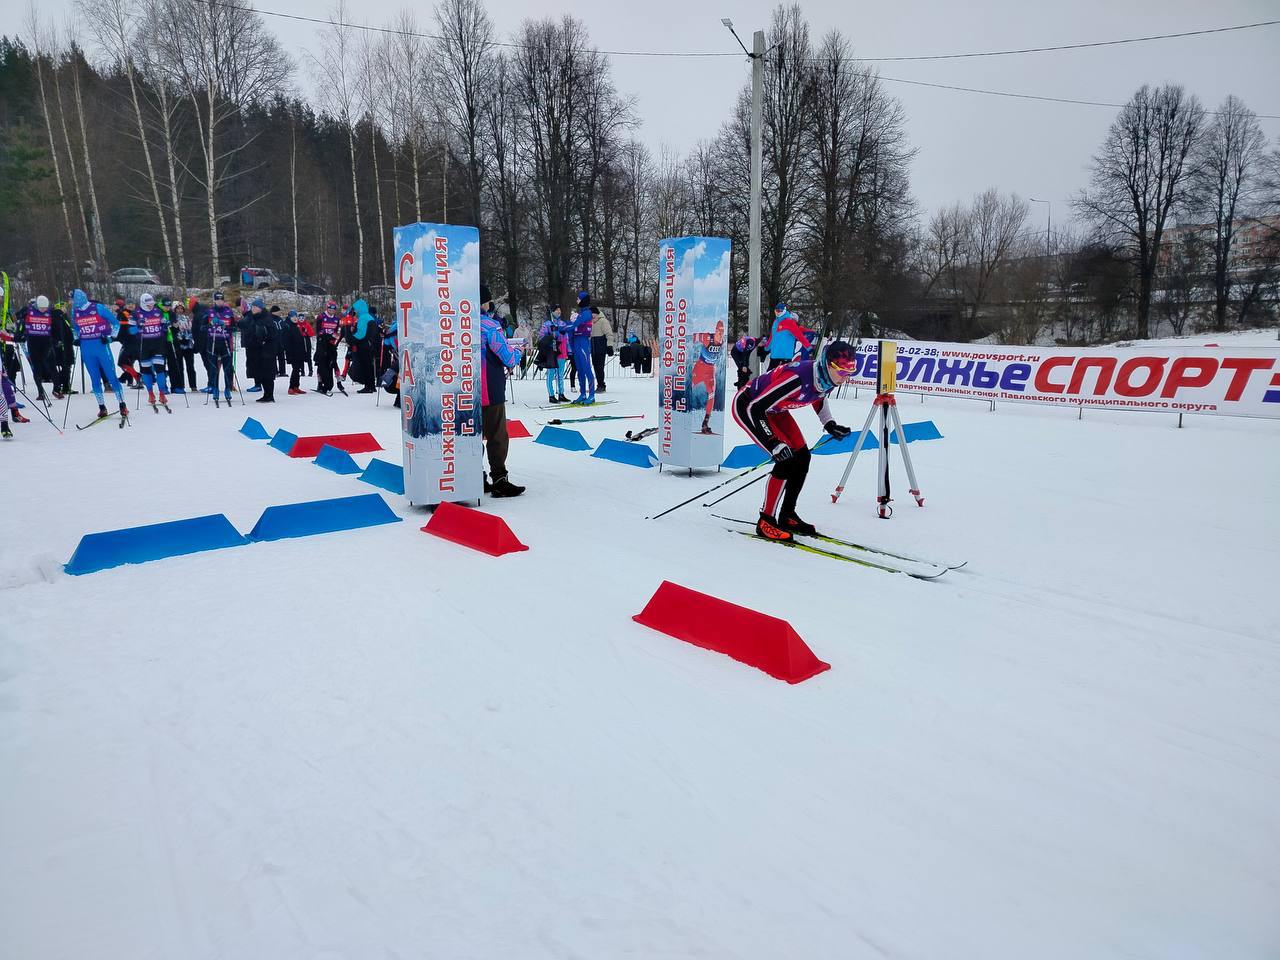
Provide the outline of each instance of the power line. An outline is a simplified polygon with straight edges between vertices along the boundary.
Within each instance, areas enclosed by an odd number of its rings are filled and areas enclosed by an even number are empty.
[[[1123,45],[1239,31],[1280,24],[1280,20],[1266,20],[1252,23],[1131,38],[979,52],[947,54],[882,57],[863,57],[849,58],[865,62],[891,62],[948,60],[1008,56]]]

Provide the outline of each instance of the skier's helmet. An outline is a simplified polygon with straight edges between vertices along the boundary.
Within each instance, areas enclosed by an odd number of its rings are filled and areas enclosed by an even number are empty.
[[[150,310],[154,308],[155,304],[154,298],[150,293],[145,293],[139,298],[138,305],[142,310]]]
[[[838,385],[846,382],[853,377],[856,371],[857,354],[854,346],[845,341],[835,340],[827,344],[822,348],[820,360],[822,366],[831,378],[832,382]]]
[[[36,305],[37,309],[43,312],[48,310],[50,306],[50,303],[46,295],[39,295],[36,299]]]

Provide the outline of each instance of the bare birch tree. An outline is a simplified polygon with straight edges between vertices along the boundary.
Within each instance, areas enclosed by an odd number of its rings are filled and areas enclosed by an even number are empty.
[[[45,80],[45,61],[47,56],[44,46],[44,29],[38,16],[34,1],[28,7],[27,28],[33,42],[33,57],[37,78],[41,111],[46,129],[59,200],[68,240],[68,248],[74,262],[76,248],[62,175],[62,166],[54,140],[52,117],[50,113]]]
[[[359,80],[356,61],[356,44],[352,34],[353,28],[347,23],[347,9],[345,0],[339,0],[331,10],[329,26],[322,33],[324,47],[322,55],[311,55],[317,68],[322,98],[346,131],[349,149],[353,216],[356,225],[358,258],[357,289],[364,287],[364,234],[360,211],[354,120],[353,114],[359,103]]]

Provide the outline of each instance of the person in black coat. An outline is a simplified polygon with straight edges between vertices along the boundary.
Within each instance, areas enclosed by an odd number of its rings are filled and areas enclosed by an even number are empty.
[[[281,338],[284,355],[288,364],[292,367],[288,391],[289,395],[300,395],[306,392],[300,388],[300,380],[302,369],[308,358],[307,340],[303,331],[304,317],[291,310],[285,322]]]
[[[276,375],[276,358],[279,335],[273,319],[265,310],[265,304],[261,298],[256,298],[251,302],[250,313],[245,316],[244,339],[247,357],[248,374],[261,389],[262,395],[256,402],[274,402],[274,383]]]

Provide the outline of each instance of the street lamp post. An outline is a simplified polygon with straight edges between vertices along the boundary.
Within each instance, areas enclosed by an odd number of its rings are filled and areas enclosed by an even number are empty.
[[[731,19],[722,17],[721,23],[728,28],[752,62],[751,143],[751,175],[749,229],[749,262],[748,335],[758,339],[760,335],[761,315],[761,201],[762,179],[762,142],[761,131],[763,71],[765,54],[765,34],[760,30],[753,32],[753,49],[748,51],[734,29]],[[753,352],[751,360],[753,367],[757,362]]]
[[[1046,199],[1029,198],[1030,202],[1044,203],[1047,205],[1048,215],[1046,231],[1046,257],[1051,256],[1051,225],[1052,221],[1051,206],[1051,201]]]

